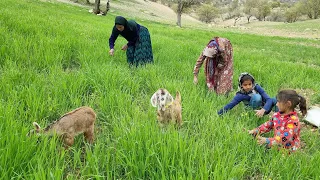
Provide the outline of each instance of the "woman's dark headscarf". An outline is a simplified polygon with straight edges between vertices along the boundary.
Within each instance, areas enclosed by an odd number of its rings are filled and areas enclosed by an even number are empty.
[[[137,24],[133,21],[127,21],[124,17],[120,16],[117,16],[115,19],[115,25],[122,25],[126,28],[123,30],[127,31],[128,30],[132,31],[136,30],[136,28]]]
[[[127,26],[127,21],[124,17],[120,16],[117,16],[115,19],[115,25],[118,25],[116,24],[120,25]]]

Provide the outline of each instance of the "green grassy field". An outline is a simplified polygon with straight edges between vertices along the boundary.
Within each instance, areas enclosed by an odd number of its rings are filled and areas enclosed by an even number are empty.
[[[246,114],[241,104],[221,118],[215,113],[233,98],[218,95],[206,91],[203,69],[199,75],[199,85],[193,85],[193,67],[199,54],[209,39],[214,36],[226,37],[231,40],[234,48],[234,89],[236,89],[238,75],[242,72],[249,71],[271,96],[275,96],[280,88],[289,88],[307,90],[314,93],[310,98],[310,103],[320,103],[320,57],[319,52],[320,42],[315,40],[272,37],[171,27],[152,22],[136,20],[147,27],[151,33],[155,63],[142,68],[129,68],[126,61],[125,53],[119,50],[126,41],[122,38],[117,39],[115,57],[108,56],[108,41],[116,13],[103,17],[89,14],[86,9],[58,3],[33,0],[8,0],[0,2],[0,102],[0,179],[233,179],[320,179],[320,149],[319,135],[303,128],[301,140],[306,144],[299,152],[288,156],[274,149],[268,150],[258,145],[243,129],[255,128],[269,118],[257,119],[252,111]],[[62,147],[61,142],[55,138],[43,137],[37,143],[37,137],[28,138],[25,134],[32,128],[32,122],[36,121],[44,127],[65,113],[82,105],[91,106],[97,112],[97,119],[94,145],[84,145],[82,135],[77,138],[74,146],[66,152]],[[150,99],[153,93],[162,86],[174,94],[177,89],[181,92],[184,124],[180,131],[170,127],[166,130],[159,130],[156,120],[156,109],[151,106]]]

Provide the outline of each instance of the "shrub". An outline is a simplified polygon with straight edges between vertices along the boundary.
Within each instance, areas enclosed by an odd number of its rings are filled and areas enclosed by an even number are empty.
[[[215,17],[216,18],[219,14],[219,10],[213,6],[211,5],[205,4],[201,6],[198,10],[198,14],[200,21],[202,21],[206,23],[209,23],[213,21]]]

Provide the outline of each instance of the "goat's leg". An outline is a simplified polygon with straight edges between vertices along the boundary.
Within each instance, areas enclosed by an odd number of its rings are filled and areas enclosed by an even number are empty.
[[[67,149],[71,146],[73,145],[74,141],[74,137],[68,134],[65,134],[63,138],[64,140],[65,148]]]
[[[85,132],[84,133],[85,138],[88,143],[92,144],[94,140],[94,127],[91,128]]]
[[[176,117],[176,121],[178,125],[179,128],[182,124],[182,114],[180,113],[178,113]]]

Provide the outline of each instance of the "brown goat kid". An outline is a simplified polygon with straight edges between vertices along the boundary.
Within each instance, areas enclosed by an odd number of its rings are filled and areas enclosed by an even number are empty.
[[[176,96],[174,100],[170,93],[165,89],[161,88],[155,92],[151,98],[151,103],[153,107],[157,107],[157,117],[160,127],[163,127],[171,122],[175,124],[179,127],[182,125],[182,111],[181,100],[181,96],[179,91],[176,92]]]
[[[96,115],[93,109],[89,107],[83,106],[65,114],[58,120],[47,126],[46,128],[42,129],[41,128],[38,123],[34,122],[33,123],[33,124],[35,128],[34,130],[29,131],[28,135],[34,134],[35,133],[40,134],[53,135],[55,134],[62,137],[64,143],[66,147],[72,146],[74,142],[74,137],[82,133],[83,133],[87,142],[92,143],[93,143],[94,139],[94,126],[96,118]]]

